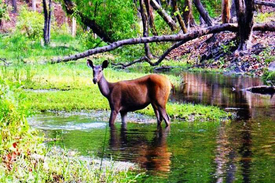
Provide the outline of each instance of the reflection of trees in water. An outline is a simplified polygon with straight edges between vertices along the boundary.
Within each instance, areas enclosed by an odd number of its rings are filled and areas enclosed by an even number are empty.
[[[229,164],[230,158],[228,158],[231,152],[230,143],[226,131],[226,124],[224,123],[222,123],[220,127],[219,127],[217,139],[217,145],[215,161],[217,165],[215,174],[217,177],[217,178],[216,182],[219,183],[224,182],[224,175],[226,170],[227,174],[230,174],[229,178],[233,179],[234,180],[235,165],[227,167],[226,165]]]
[[[241,175],[243,182],[251,182],[251,170],[252,162],[251,162],[253,154],[252,153],[252,138],[251,131],[252,133],[251,121],[235,121],[230,124],[230,127],[222,124],[219,129],[219,133],[217,139],[217,145],[216,156],[215,160],[217,164],[216,172],[217,178],[217,182],[234,182],[237,176]]]
[[[186,72],[181,74],[185,84],[184,84],[182,88],[173,96],[170,97],[172,101],[193,103],[198,104],[216,105],[224,108],[232,110],[237,113],[238,118],[243,119],[249,119],[255,116],[254,108],[258,107],[275,106],[275,97],[271,98],[270,99],[270,95],[262,95],[256,94],[249,92],[244,91],[243,89],[254,86],[262,85],[262,81],[258,78],[240,77],[226,76],[219,74],[197,73],[190,73]]]
[[[125,157],[126,160],[132,155],[134,157],[131,157],[132,161],[139,164],[142,168],[146,168],[148,170],[154,170],[155,172],[159,171],[166,172],[170,171],[171,158],[171,154],[168,150],[168,146],[166,141],[169,130],[169,128],[164,129],[160,128],[154,132],[154,136],[152,140],[149,141],[145,136],[146,134],[142,135],[138,135],[138,137],[136,137],[132,134],[129,135],[128,133],[133,133],[133,131],[129,131],[123,128],[119,131],[114,128],[110,130],[111,137],[109,142],[111,150],[118,151],[123,151],[123,154],[127,154],[129,157]]]

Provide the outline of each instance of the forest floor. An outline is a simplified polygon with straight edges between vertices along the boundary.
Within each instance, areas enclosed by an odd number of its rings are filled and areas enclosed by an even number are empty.
[[[256,76],[262,76],[263,72],[268,66],[270,62],[275,61],[275,32],[257,32],[259,31],[253,33],[252,40],[252,47],[251,51],[243,55],[234,53],[234,49],[236,49],[236,45],[234,39],[235,33],[228,32],[224,32],[213,35],[209,35],[190,41],[187,43],[172,51],[169,55],[169,59],[180,60],[183,55],[188,54],[188,60],[195,62],[196,63],[191,63],[195,68],[220,69],[226,70],[232,73],[241,74],[245,73],[249,75]]]
[[[271,62],[275,61],[275,32],[267,32],[254,31],[252,35],[251,44],[251,50],[244,54],[235,54],[234,51],[237,48],[235,38],[236,34],[231,32],[223,32],[212,35],[207,35],[193,40],[188,42],[176,49],[172,51],[168,57],[174,60],[179,60],[183,55],[188,54],[188,59],[196,62],[191,64],[196,68],[219,69],[223,69],[231,73],[242,74],[246,74],[254,76],[262,76],[264,72],[268,66]],[[274,15],[275,8],[271,7],[263,6],[257,6],[258,11],[255,15],[254,21],[257,23],[265,23],[269,22],[275,23],[275,13]],[[271,2],[274,0],[265,0]]]

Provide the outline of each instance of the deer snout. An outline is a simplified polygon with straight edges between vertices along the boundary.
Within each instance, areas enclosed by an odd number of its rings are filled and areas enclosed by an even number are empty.
[[[93,78],[93,83],[96,84],[97,83],[97,79],[95,78]]]

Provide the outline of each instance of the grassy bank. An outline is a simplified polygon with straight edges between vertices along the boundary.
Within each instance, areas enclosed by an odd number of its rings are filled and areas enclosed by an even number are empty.
[[[26,98],[25,93],[20,92],[21,88],[0,79],[0,110],[0,135],[1,139],[0,144],[0,182],[84,182],[129,182],[134,180],[136,175],[132,174],[127,168],[123,169],[119,169],[115,167],[115,163],[111,163],[105,166],[101,167],[97,161],[91,160],[80,159],[77,154],[65,150],[45,146],[43,137],[39,137],[36,130],[31,130],[26,119],[29,114],[28,106],[23,102]]]
[[[84,61],[77,64],[73,63],[69,64],[47,65],[24,65],[5,68],[2,72],[2,78],[5,78],[12,82],[17,83],[23,89],[22,91],[26,96],[25,102],[34,112],[53,111],[67,111],[90,110],[109,110],[109,105],[107,99],[103,97],[98,88],[98,86],[92,83],[92,70],[85,65]],[[172,118],[177,118],[187,120],[204,120],[216,121],[227,116],[227,114],[216,107],[199,105],[174,103],[168,102],[167,107],[167,111]],[[145,75],[141,73],[128,73],[124,71],[119,71],[109,68],[104,70],[105,76],[109,81],[114,82],[119,80],[136,78]],[[144,109],[139,111],[140,113],[153,116],[155,114],[150,106]],[[180,84],[181,80],[179,77],[172,76],[168,76],[169,78],[176,87]]]

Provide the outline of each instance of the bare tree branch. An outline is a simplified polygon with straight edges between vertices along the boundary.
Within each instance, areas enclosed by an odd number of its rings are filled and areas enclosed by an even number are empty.
[[[148,19],[148,21],[153,35],[156,36],[158,35],[156,27],[154,23],[154,20],[153,9],[150,3],[150,0],[145,0],[144,3],[145,3]]]
[[[166,12],[156,1],[157,0],[151,0],[150,4],[152,5],[152,6],[163,19],[169,26],[172,31],[175,31],[177,29],[177,25],[174,21]]]
[[[178,8],[176,0],[172,0],[172,4],[174,13],[175,13],[181,28],[183,32],[183,33],[187,33],[187,29],[185,24],[182,18]]]
[[[229,23],[230,24],[225,24],[213,26],[205,28],[198,29],[186,34],[174,35],[166,35],[160,36],[146,37],[127,39],[115,42],[109,45],[101,47],[88,50],[84,52],[60,58],[55,58],[51,60],[51,63],[55,63],[66,62],[74,60],[77,60],[94,54],[101,53],[113,50],[126,45],[140,44],[144,43],[161,42],[181,41],[181,43],[175,44],[179,46],[184,43],[193,39],[206,35],[223,31],[226,31],[237,32],[238,30],[237,24],[233,24]],[[259,30],[260,31],[275,31],[275,23],[266,23],[264,24],[258,24],[254,25],[253,30],[255,31]],[[161,62],[156,62],[158,63],[151,64],[149,64],[154,66],[160,63]],[[168,49],[171,51],[177,47],[175,46],[174,45],[173,49]]]
[[[148,37],[149,35],[149,27],[148,16],[146,10],[146,6],[144,0],[140,0],[139,3],[140,1],[140,12],[142,20],[143,28],[143,37]],[[148,43],[144,43],[144,48],[145,53],[148,58],[153,58],[152,54],[151,53],[150,48]]]
[[[275,3],[271,2],[264,1],[254,0],[254,3],[258,5],[262,5],[267,6],[275,7]]]
[[[120,63],[114,64],[116,63],[112,63],[112,65],[117,66],[121,66],[123,69],[137,63],[140,63],[145,61],[146,62],[153,66],[155,64],[153,63],[152,63],[150,59],[146,56],[145,56],[143,57],[142,57],[127,64]]]
[[[204,7],[203,6],[200,0],[193,0],[194,3],[201,16],[208,26],[212,26],[213,24],[211,19],[208,13]]]

